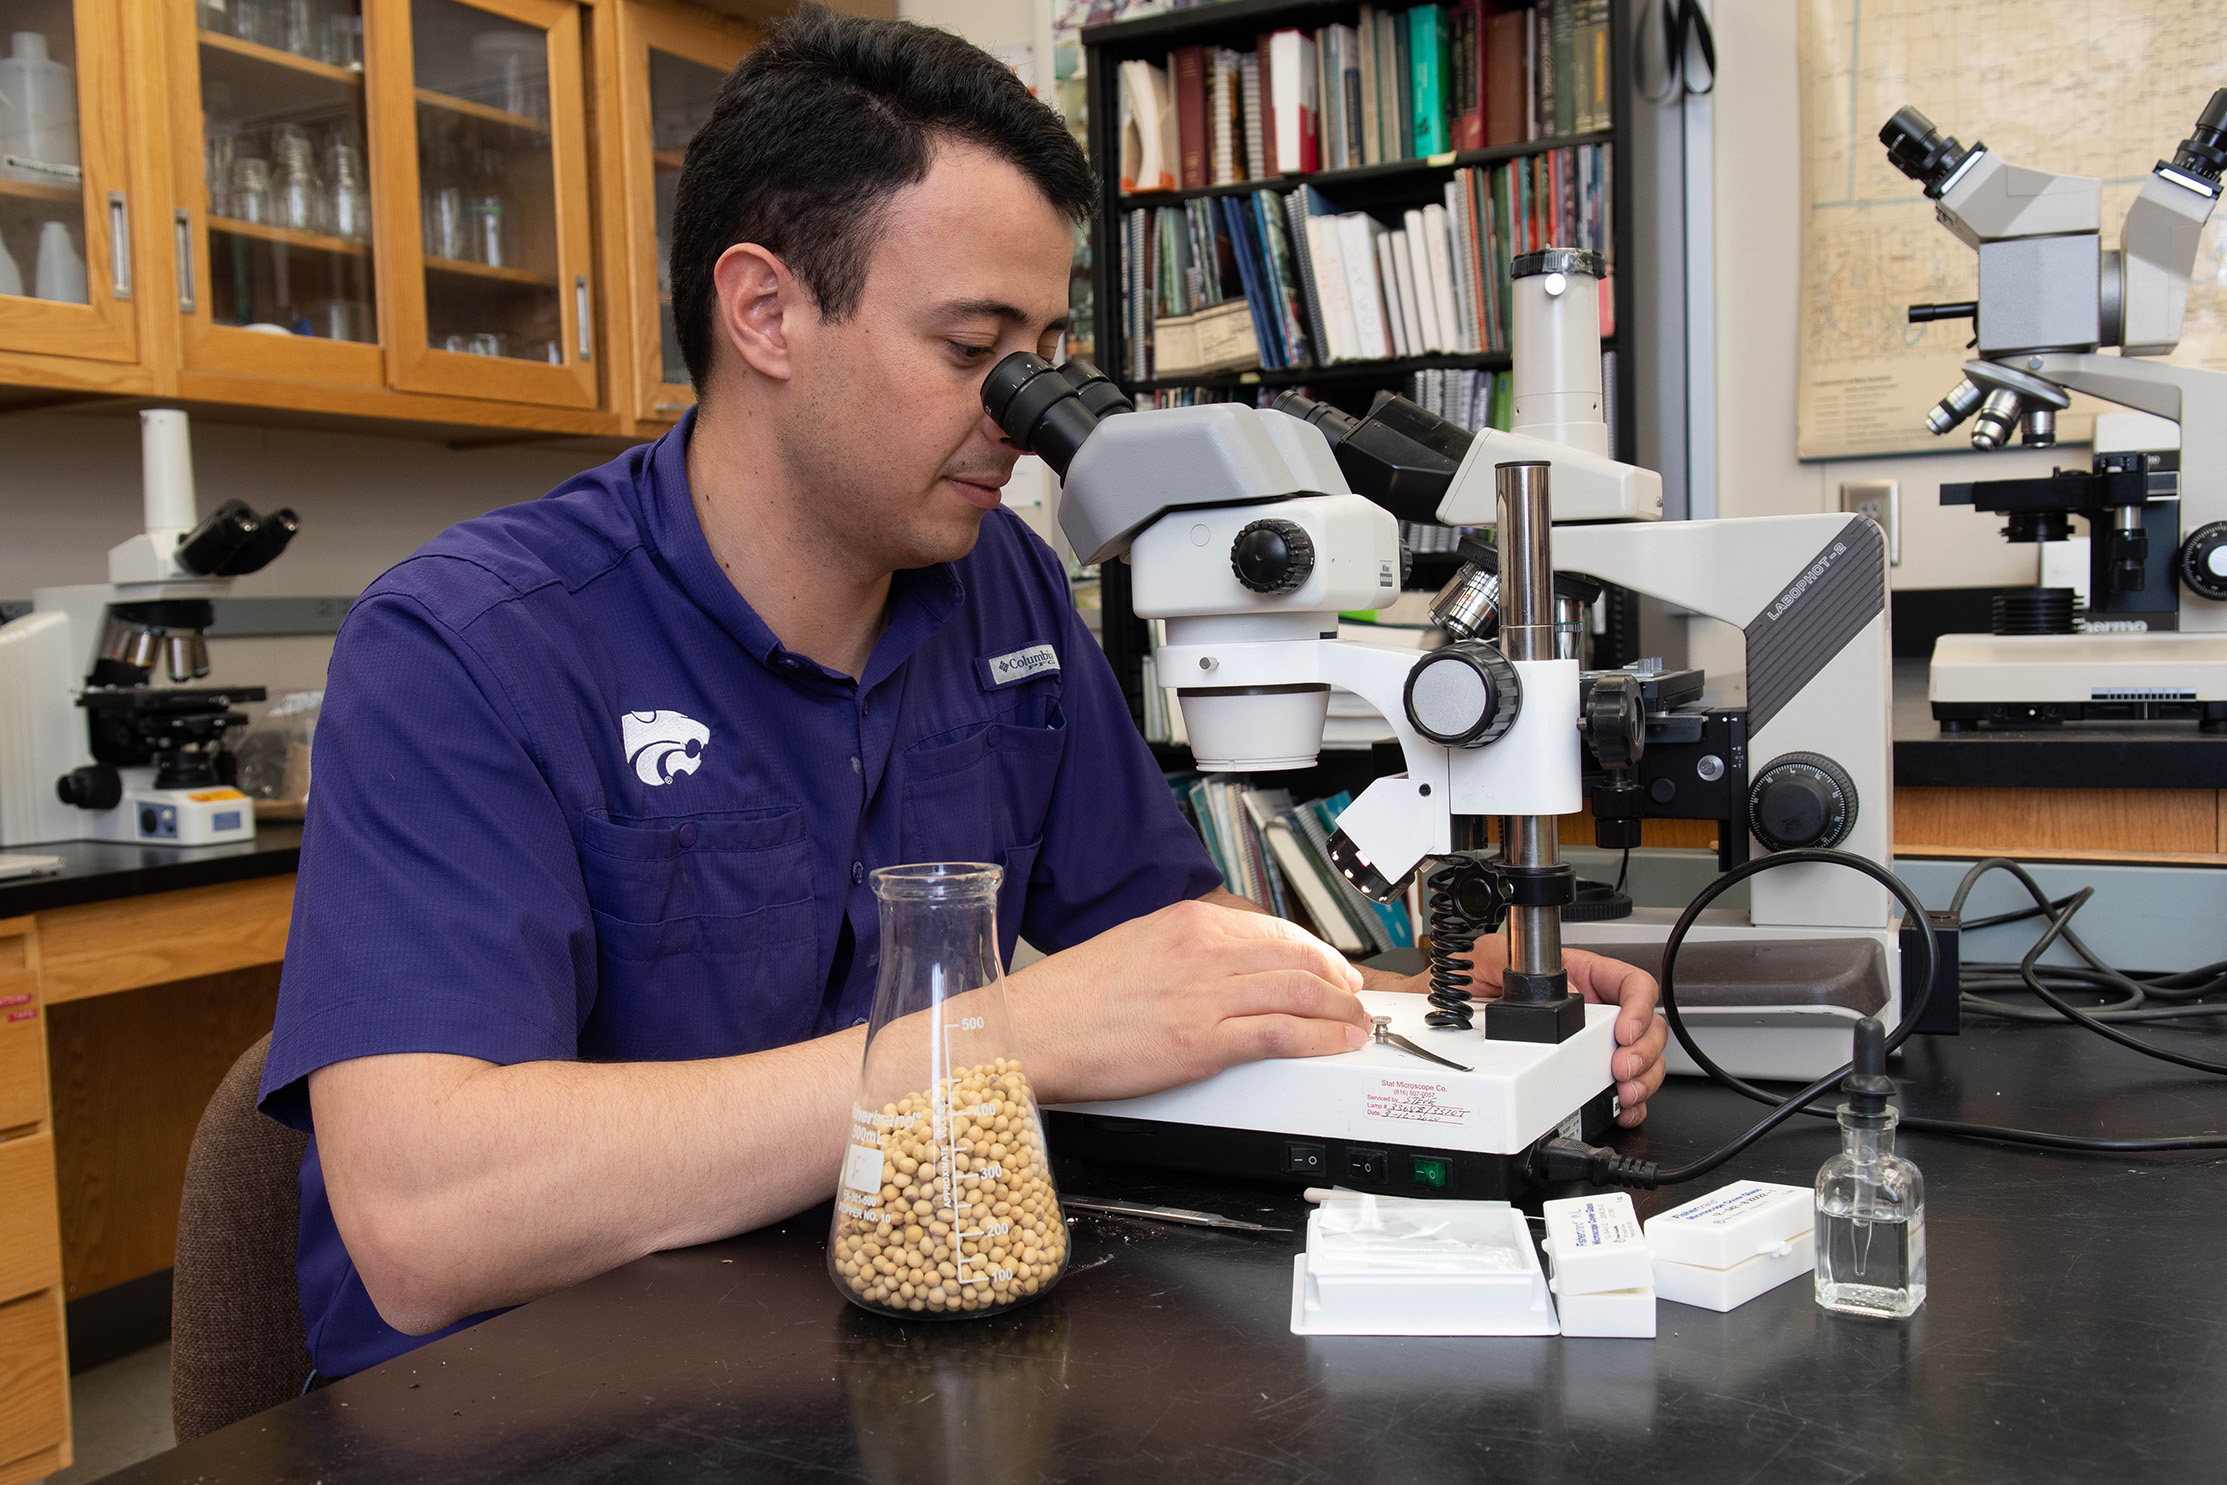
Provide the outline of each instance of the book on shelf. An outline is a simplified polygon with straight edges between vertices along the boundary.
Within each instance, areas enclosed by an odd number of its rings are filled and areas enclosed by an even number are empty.
[[[1147,61],[1133,60],[1120,63],[1120,176],[1123,192],[1135,193],[1177,189],[1178,119],[1167,72]]]
[[[1347,793],[1295,804],[1289,790],[1257,788],[1238,777],[1182,771],[1167,776],[1172,795],[1197,832],[1227,889],[1295,922],[1302,916],[1332,946],[1352,955],[1374,954],[1414,943],[1414,925],[1403,907],[1374,904],[1347,883],[1331,862],[1327,843],[1338,815],[1352,803]]]
[[[1267,39],[1270,61],[1266,91],[1272,124],[1271,173],[1312,173],[1322,168],[1318,129],[1320,100],[1317,95],[1316,39],[1300,30],[1289,28],[1275,32]]]
[[[1209,363],[1221,370],[1294,370],[1403,357],[1493,354],[1509,350],[1510,264],[1515,256],[1552,245],[1611,253],[1612,162],[1605,145],[1559,147],[1500,165],[1462,167],[1443,182],[1440,199],[1405,209],[1394,223],[1363,212],[1335,212],[1322,193],[1304,182],[1285,192],[1267,188],[1133,209],[1125,216],[1123,281],[1130,292],[1128,377],[1138,381],[1197,374]],[[1174,329],[1173,356],[1154,355],[1155,326],[1241,301],[1251,332],[1253,360],[1238,364],[1245,352],[1236,309]],[[1614,335],[1612,275],[1601,280],[1601,332]]]
[[[1513,10],[1481,0],[1398,8],[1361,7],[1353,25],[1332,22],[1312,32],[1290,27],[1256,38],[1251,50],[1198,45],[1171,50],[1162,65],[1140,59],[1120,62],[1121,183],[1125,194],[1231,185],[1292,174],[1360,167],[1463,150],[1606,129],[1612,125],[1609,0],[1542,0]]]
[[[1193,45],[1179,49],[1171,57],[1179,149],[1179,185],[1184,189],[1198,189],[1210,184],[1208,151],[1210,144],[1206,106],[1205,47]]]

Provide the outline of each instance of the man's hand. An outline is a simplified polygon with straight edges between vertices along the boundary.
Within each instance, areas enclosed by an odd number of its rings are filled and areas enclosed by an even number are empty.
[[[1362,978],[1336,951],[1290,922],[1204,902],[1183,902],[1125,924],[1013,974],[1007,982],[1041,1099],[1056,1102],[1125,1098],[1190,1083],[1236,1063],[1262,1058],[1322,1055],[1357,1048],[1368,1040],[1369,1017],[1355,996]]]
[[[1618,1005],[1615,1035],[1619,1048],[1610,1061],[1620,1107],[1616,1122],[1626,1127],[1638,1126],[1646,1118],[1646,1101],[1660,1088],[1666,1072],[1663,1059],[1668,1037],[1667,1024],[1656,1012],[1659,989],[1653,977],[1633,966],[1576,948],[1564,949],[1564,963],[1571,989],[1588,1002]],[[1508,955],[1504,934],[1479,940],[1473,953],[1474,974],[1473,993],[1481,1000],[1497,995]],[[1397,979],[1372,973],[1367,988],[1428,992],[1427,975]]]

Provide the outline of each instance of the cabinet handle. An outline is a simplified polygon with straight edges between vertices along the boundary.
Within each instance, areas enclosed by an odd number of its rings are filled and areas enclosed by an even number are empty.
[[[190,210],[179,207],[174,214],[175,247],[179,285],[178,308],[180,313],[189,315],[196,312],[192,222]]]
[[[109,247],[112,270],[111,296],[114,301],[129,301],[131,297],[131,266],[127,203],[125,193],[111,190],[108,194],[110,241]]]
[[[578,357],[582,362],[592,361],[592,331],[590,317],[590,297],[586,275],[575,275],[575,302],[578,331]]]

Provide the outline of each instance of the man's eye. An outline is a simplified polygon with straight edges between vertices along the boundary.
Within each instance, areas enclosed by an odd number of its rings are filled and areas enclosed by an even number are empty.
[[[969,345],[950,341],[951,348],[964,360],[972,361],[990,354],[994,347]]]

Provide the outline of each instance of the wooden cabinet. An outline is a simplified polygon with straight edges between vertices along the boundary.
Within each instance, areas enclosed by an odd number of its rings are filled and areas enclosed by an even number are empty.
[[[599,404],[580,11],[570,0],[373,0],[374,24],[368,27],[382,156],[381,252],[393,271],[388,315],[394,386],[405,390],[584,408]]]
[[[0,17],[25,54],[1,60],[0,192],[0,405],[62,389],[409,422],[620,436],[668,427],[692,401],[661,288],[663,246],[681,154],[727,72],[756,38],[750,27],[672,0],[107,0],[0,0]]]
[[[35,919],[21,917],[0,921],[0,1485],[33,1480],[71,1463],[54,1147],[47,1094],[45,1017]]]
[[[137,390],[145,384],[134,298],[145,286],[133,249],[132,215],[149,204],[132,176],[126,110],[125,0],[0,0],[0,29],[8,35],[7,56],[0,63],[0,353],[9,353],[0,374],[16,375],[23,357],[66,357],[80,369],[60,372],[58,382]]]
[[[668,0],[615,0],[597,11],[593,20],[605,276],[614,331],[609,380],[611,405],[648,434],[674,423],[694,402],[674,325],[666,264],[677,182],[687,145],[709,116],[725,76],[758,39],[750,28]]]
[[[376,389],[388,382],[378,312],[385,285],[374,248],[369,115],[363,54],[364,18],[354,0],[304,13],[290,29],[286,9],[247,1],[167,0],[163,39],[169,85],[171,253],[179,362],[188,370]]]

